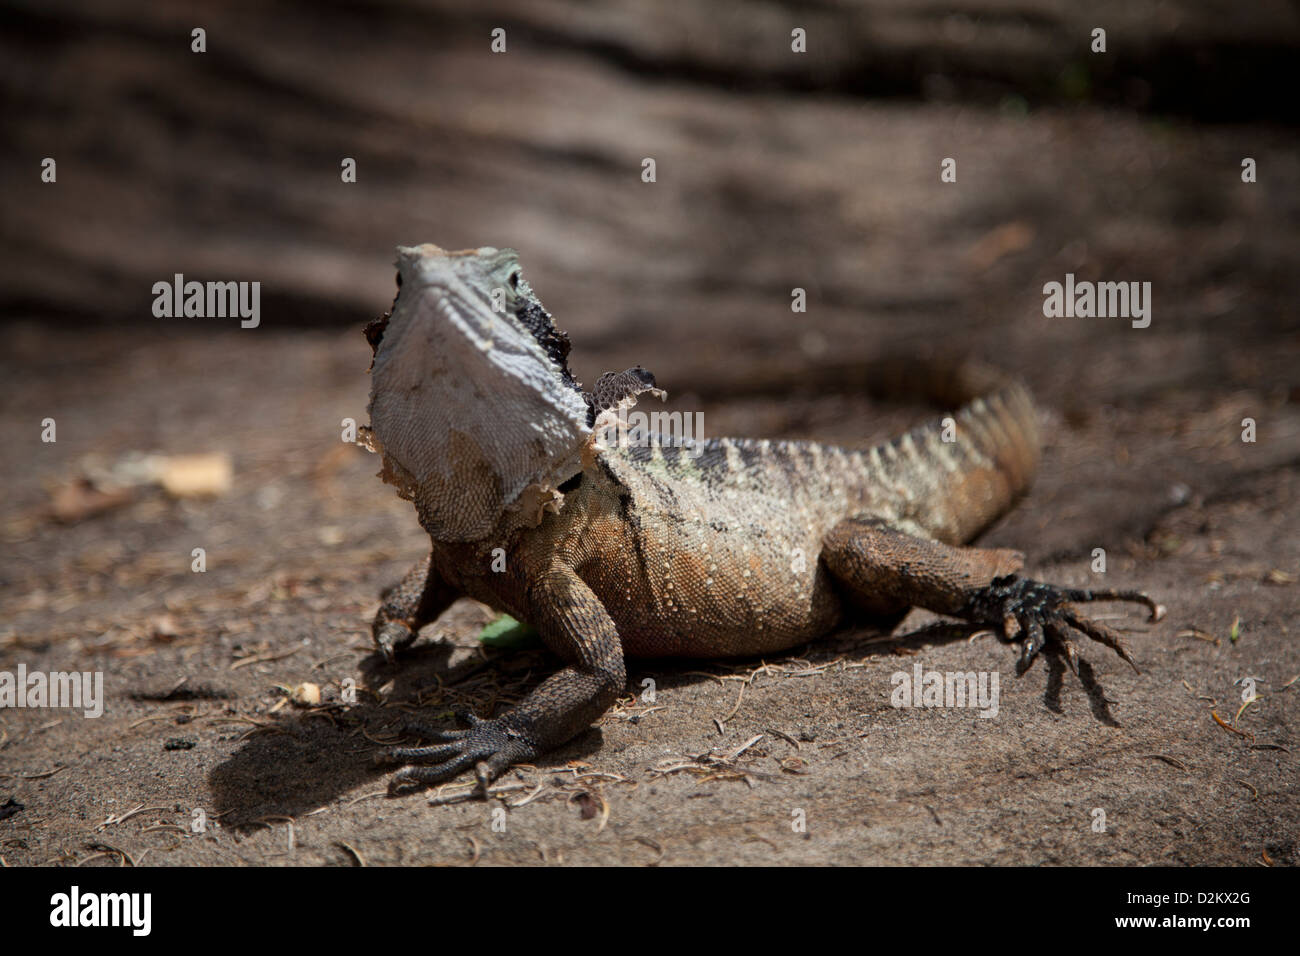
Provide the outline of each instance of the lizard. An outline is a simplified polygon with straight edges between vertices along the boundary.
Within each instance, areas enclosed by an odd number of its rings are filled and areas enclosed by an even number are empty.
[[[642,395],[665,397],[651,373],[639,367],[605,375],[586,393],[568,369],[569,341],[525,280],[515,251],[488,247],[452,252],[428,244],[398,248],[397,294],[390,312],[365,329],[373,351],[369,413],[360,441],[382,457],[381,477],[413,503],[431,549],[382,599],[371,629],[377,649],[390,663],[457,599],[469,596],[532,626],[562,664],[513,708],[493,717],[459,714],[468,727],[449,731],[413,721],[404,728],[430,744],[385,747],[374,763],[401,768],[389,780],[394,793],[446,781],[472,769],[480,794],[512,765],[533,760],[589,728],[626,690],[626,657],[726,657],[767,655],[803,645],[862,615],[896,623],[913,606],[996,631],[1021,644],[1017,672],[1023,674],[1050,644],[1078,676],[1077,632],[1109,649],[1138,670],[1122,635],[1083,609],[1092,601],[1137,602],[1157,621],[1165,610],[1143,591],[1060,587],[1021,575],[1023,553],[970,545],[1026,492],[1040,463],[1039,414],[1025,386],[1017,380],[953,368],[940,377],[943,392],[961,406],[949,418],[917,427],[883,445],[857,451],[812,442],[716,438],[688,443],[626,429],[626,410]]]

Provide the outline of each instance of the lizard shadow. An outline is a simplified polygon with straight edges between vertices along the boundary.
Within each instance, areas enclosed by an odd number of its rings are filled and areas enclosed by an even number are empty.
[[[561,666],[558,659],[543,649],[491,651],[451,664],[457,645],[435,640],[408,648],[395,664],[371,653],[359,662],[363,680],[352,705],[334,699],[311,709],[282,711],[244,737],[241,747],[208,775],[215,811],[224,826],[247,832],[284,817],[294,817],[325,806],[345,794],[372,785],[361,797],[382,798],[395,767],[373,766],[373,757],[386,746],[414,741],[401,727],[410,718],[454,728],[456,712],[467,711],[484,717],[496,715]],[[629,692],[638,693],[638,682],[649,675],[664,690],[720,678],[702,667],[751,668],[795,657],[825,663],[846,652],[860,660],[902,654],[911,656],[929,646],[969,639],[977,627],[938,621],[903,633],[895,633],[897,621],[857,621],[829,636],[772,656],[715,661],[643,658],[628,662]],[[600,728],[595,725],[533,763],[543,772],[598,752],[605,742]],[[1095,719],[1119,727],[1094,669],[1082,658],[1078,670]],[[1067,670],[1062,657],[1049,647],[1042,653],[1049,671],[1043,701],[1054,713],[1064,713],[1061,696]],[[418,799],[417,793],[395,799]]]
[[[355,703],[345,706],[335,695],[317,708],[279,712],[243,738],[241,747],[211,771],[208,782],[214,798],[214,809],[223,826],[246,832],[329,805],[341,796],[365,788],[358,798],[385,799],[387,781],[398,767],[373,765],[373,757],[389,745],[412,745],[415,737],[402,731],[404,722],[413,719],[454,729],[456,712],[467,711],[486,717],[498,713],[550,674],[559,663],[544,650],[496,652],[449,664],[457,646],[437,640],[408,648],[395,664],[376,653],[362,658]],[[602,740],[599,728],[593,728],[563,746],[543,755],[533,764],[543,771],[600,750]],[[391,799],[421,799],[418,791]]]
[[[868,614],[855,615],[830,634],[774,654],[694,661],[670,658],[639,658],[628,662],[628,693],[640,694],[643,679],[651,678],[657,691],[671,690],[771,666],[779,666],[798,660],[815,667],[846,657],[856,663],[899,656],[913,658],[936,645],[965,641],[985,628],[953,621],[937,621],[909,629],[899,630],[908,612],[886,617]],[[1054,713],[1063,714],[1062,691],[1069,672],[1063,656],[1051,645],[1039,653],[1048,674],[1042,698],[1045,706]],[[1079,677],[1095,719],[1110,726],[1121,726],[1111,713],[1107,696],[1092,666],[1082,657],[1079,662]],[[999,638],[1014,662],[1017,646]]]
[[[920,651],[925,645],[944,644],[969,639],[984,628],[958,622],[941,621],[925,625],[907,633],[897,635],[884,647],[892,653],[894,648],[905,648],[911,651]],[[1097,721],[1113,727],[1122,726],[1110,710],[1110,700],[1095,670],[1085,657],[1080,656],[1078,679],[1086,694],[1090,711]],[[1053,645],[1049,645],[1038,655],[1047,665],[1047,680],[1042,699],[1047,709],[1057,714],[1065,714],[1061,696],[1069,670],[1064,655]],[[1000,642],[1010,649],[1014,645],[999,637]],[[872,638],[873,644],[879,638]]]

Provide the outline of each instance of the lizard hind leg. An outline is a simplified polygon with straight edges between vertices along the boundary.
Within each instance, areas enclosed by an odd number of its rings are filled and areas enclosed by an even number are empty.
[[[859,517],[840,522],[823,539],[822,558],[835,578],[861,606],[885,611],[917,607],[957,616],[973,592],[999,578],[1016,573],[1024,563],[1020,552],[998,549],[982,549],[950,546],[905,532],[881,518]]]
[[[1142,592],[1064,588],[1017,576],[1024,557],[1017,551],[952,546],[906,533],[879,519],[857,518],[841,522],[824,537],[822,558],[834,577],[859,601],[870,606],[897,606],[920,607],[981,625],[1000,627],[1008,640],[1022,639],[1019,673],[1025,673],[1048,642],[1057,646],[1077,675],[1078,654],[1070,635],[1072,629],[1111,649],[1138,670],[1121,634],[1085,614],[1077,605],[1102,599],[1145,604],[1153,621],[1163,616],[1164,608]]]

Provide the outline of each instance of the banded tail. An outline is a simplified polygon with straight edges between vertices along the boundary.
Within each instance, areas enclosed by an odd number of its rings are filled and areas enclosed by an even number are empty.
[[[951,414],[953,428],[946,429],[942,420],[920,426],[894,440],[861,453],[872,474],[871,484],[883,486],[886,500],[902,522],[939,541],[953,545],[969,543],[1003,515],[1031,485],[1039,463],[1041,443],[1036,410],[1026,387],[983,365],[967,362],[929,364],[920,376],[914,370],[905,383],[886,383],[894,394],[893,384],[902,384],[906,393],[960,408]]]

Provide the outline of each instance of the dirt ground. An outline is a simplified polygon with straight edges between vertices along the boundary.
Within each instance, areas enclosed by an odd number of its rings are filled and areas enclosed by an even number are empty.
[[[58,143],[60,185],[14,186],[1,236],[6,324],[0,358],[0,672],[103,671],[104,715],[45,709],[0,709],[0,858],[9,865],[404,864],[1297,864],[1300,855],[1300,322],[1296,315],[1300,166],[1295,129],[1255,117],[1231,124],[1133,112],[1112,102],[855,98],[844,90],[729,83],[706,49],[679,63],[647,39],[640,66],[602,46],[614,12],[576,47],[538,29],[490,69],[468,51],[486,21],[454,31],[455,52],[430,54],[435,27],[396,15],[343,44],[344,15],[328,5],[294,45],[275,48],[267,31],[240,29],[214,45],[208,86],[162,48],[183,16],[164,4],[153,20],[106,14],[94,36],[60,36],[58,69],[97,77],[80,127],[47,110],[15,129],[5,179]],[[491,802],[468,799],[465,784],[393,799],[369,759],[409,712],[450,723],[454,711],[499,712],[554,666],[543,651],[482,649],[475,637],[492,612],[461,601],[395,666],[370,653],[368,627],[380,594],[428,547],[411,507],[377,479],[377,459],[339,439],[344,418],[365,423],[369,350],[359,329],[391,302],[393,244],[516,245],[533,286],[572,338],[578,378],[644,363],[681,410],[704,411],[707,434],[814,438],[859,446],[891,435],[931,410],[867,397],[860,369],[878,355],[970,354],[1024,376],[1044,409],[1046,454],[1032,494],[981,542],[1022,549],[1036,578],[1146,589],[1169,608],[1158,624],[1114,608],[1143,672],[1092,646],[1079,680],[1052,656],[1017,680],[1014,647],[914,611],[893,633],[854,628],[774,659],[719,662],[631,661],[627,695],[591,732],[505,778]],[[150,318],[151,284],[179,272],[200,277],[262,280],[262,324]],[[1043,317],[1042,285],[1065,276],[1153,283],[1153,322]],[[925,670],[997,672],[1000,710],[892,707],[893,674]],[[132,482],[146,454],[226,456],[234,477],[207,498]],[[47,47],[10,40],[1,74],[11,96]],[[356,188],[337,187],[338,155],[362,155]],[[60,103],[66,89],[33,81],[22,95]],[[658,183],[639,182],[642,156],[660,156]],[[304,682],[321,688],[318,705],[288,700]],[[958,157],[958,183],[939,182],[940,159]],[[648,78],[644,64],[659,55],[679,68]],[[808,290],[809,312],[790,313],[791,288]],[[1257,159],[1258,182],[1241,182],[1243,156]]]
[[[488,612],[465,601],[427,632],[420,650],[393,667],[369,654],[367,626],[379,589],[397,578],[425,545],[410,508],[374,477],[375,459],[336,440],[337,422],[364,409],[366,346],[357,332],[176,337],[113,354],[101,335],[21,329],[4,368],[22,403],[7,420],[28,423],[55,408],[60,442],[44,448],[11,431],[6,471],[3,669],[104,671],[107,703],[99,719],[63,711],[5,710],[0,805],[12,797],[23,809],[0,823],[0,847],[8,863],[305,863],[826,863],[1249,863],[1297,861],[1296,674],[1300,419],[1294,404],[1248,390],[1101,408],[1072,425],[1055,416],[1042,477],[1030,498],[986,540],[1026,548],[1036,575],[1084,584],[1093,547],[1107,548],[1109,583],[1147,588],[1171,608],[1165,622],[1129,626],[1144,676],[1091,648],[1081,684],[1054,658],[1015,680],[1012,649],[995,639],[932,632],[917,612],[893,636],[853,630],[780,658],[712,665],[635,662],[628,687],[658,682],[654,706],[629,696],[592,731],[539,764],[507,778],[505,832],[493,830],[492,804],[430,805],[427,794],[389,800],[368,755],[417,701],[431,717],[469,706],[485,714],[517,697],[549,664],[543,651],[484,652],[474,645]],[[133,449],[228,450],[237,464],[233,491],[211,502],[174,501],[156,491],[71,526],[51,523],[41,482],[70,473],[88,447],[108,459]],[[999,671],[1002,697],[994,720],[967,709],[894,709],[890,675],[918,664],[937,671]],[[808,395],[765,411],[806,417],[808,434],[840,434],[871,412],[862,399]],[[723,404],[717,419],[763,424],[762,400]],[[286,706],[283,692],[306,681],[324,689],[320,707]],[[1259,444],[1241,444],[1238,421],[1249,413],[1263,422]],[[1237,717],[1246,676],[1257,677],[1260,699]],[[345,679],[361,688],[355,707],[338,703]],[[191,572],[191,548],[206,548],[207,572]],[[186,833],[198,809],[208,817],[207,833]],[[795,810],[806,813],[806,833],[791,829]],[[1105,833],[1091,830],[1097,808],[1105,811]],[[887,407],[880,420],[910,417]],[[1045,386],[1048,408],[1063,399]]]

